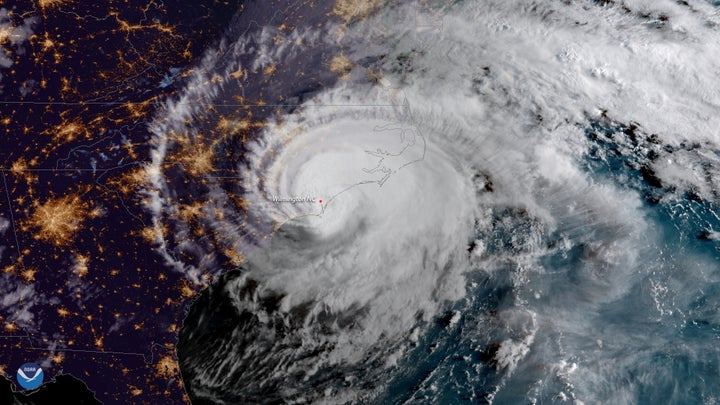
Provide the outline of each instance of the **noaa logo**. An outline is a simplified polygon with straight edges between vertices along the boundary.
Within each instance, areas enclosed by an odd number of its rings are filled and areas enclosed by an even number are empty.
[[[17,380],[20,386],[25,389],[34,389],[38,387],[42,384],[44,375],[42,368],[38,365],[34,363],[25,363],[18,369],[17,374]]]

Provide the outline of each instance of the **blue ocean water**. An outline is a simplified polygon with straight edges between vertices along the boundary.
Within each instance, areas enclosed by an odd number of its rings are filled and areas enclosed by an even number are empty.
[[[527,272],[528,281],[518,288],[518,264],[510,261],[491,272],[473,271],[468,275],[468,296],[435,322],[408,353],[384,395],[373,403],[444,404],[469,403],[570,403],[704,404],[717,403],[720,393],[720,244],[711,235],[720,228],[717,202],[705,200],[692,190],[680,190],[665,185],[653,174],[652,163],[660,151],[671,155],[674,149],[693,149],[699,145],[663,146],[654,136],[639,133],[633,126],[594,121],[585,130],[589,151],[580,164],[595,184],[607,184],[638,195],[643,202],[638,211],[646,224],[647,244],[640,247],[634,267],[591,266],[594,242],[607,239],[607,232],[615,232],[601,221],[589,224],[561,223],[554,232],[543,233],[519,210],[496,211],[493,231],[477,237],[486,241],[488,255],[499,254],[520,255],[538,234],[547,250],[539,256],[537,269]],[[527,353],[518,356],[517,368],[511,370],[498,364],[499,352],[504,341],[523,342],[532,333]],[[507,321],[507,315],[521,319]],[[536,321],[531,314],[540,314]]]

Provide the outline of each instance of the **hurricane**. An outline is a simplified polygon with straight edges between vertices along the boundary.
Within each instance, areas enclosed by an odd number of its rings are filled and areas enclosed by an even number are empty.
[[[180,98],[168,100],[153,124],[154,161],[145,168],[152,184],[145,192],[153,220],[150,236],[168,264],[186,276],[187,282],[206,285],[187,314],[177,347],[184,381],[191,398],[198,403],[608,403],[716,403],[720,365],[718,310],[718,164],[720,12],[710,1],[639,1],[361,1],[336,1],[300,23],[289,23],[298,11],[290,2],[273,14],[252,13],[261,6],[248,1],[222,41],[199,62]],[[245,102],[262,93],[262,103]],[[263,82],[255,74],[272,76]]]

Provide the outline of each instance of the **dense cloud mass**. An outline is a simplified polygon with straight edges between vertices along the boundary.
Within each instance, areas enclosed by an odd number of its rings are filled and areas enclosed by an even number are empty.
[[[226,401],[344,402],[479,398],[491,401],[576,401],[580,403],[625,403],[662,398],[713,400],[720,392],[709,382],[696,381],[684,392],[676,369],[697,367],[711,373],[718,370],[718,350],[704,332],[691,345],[680,345],[690,321],[717,322],[708,312],[719,303],[704,292],[718,283],[718,264],[710,244],[716,243],[717,164],[720,90],[718,83],[718,10],[707,2],[484,1],[423,4],[394,1],[339,29],[334,23],[295,32],[293,48],[263,48],[270,34],[251,39],[261,45],[248,47],[249,35],[234,37],[208,57],[187,97],[199,92],[212,103],[234,91],[231,85],[205,83],[215,74],[228,77],[239,69],[233,55],[243,48],[249,70],[293,63],[302,53],[339,47],[347,64],[342,79],[314,92],[297,107],[268,117],[235,166],[242,210],[225,203],[234,196],[209,177],[205,195],[217,205],[203,226],[224,236],[223,242],[247,255],[239,270],[225,276],[195,303],[181,338],[180,350],[185,379],[194,397]],[[176,146],[168,132],[186,131],[200,143],[192,117],[196,112],[169,101],[166,114],[156,120],[155,188],[150,191],[158,227],[188,233],[189,226],[170,199],[180,192],[164,177],[166,152]],[[169,262],[195,282],[205,273],[221,274],[210,243],[176,246],[159,231],[157,243]],[[228,330],[219,336],[206,333],[216,320],[212,310],[228,316]],[[417,359],[446,351],[430,366]],[[672,363],[665,371],[654,363],[663,355]],[[407,368],[423,363],[430,370],[414,373]],[[183,261],[185,251],[204,260]],[[400,395],[403,380],[415,388]]]

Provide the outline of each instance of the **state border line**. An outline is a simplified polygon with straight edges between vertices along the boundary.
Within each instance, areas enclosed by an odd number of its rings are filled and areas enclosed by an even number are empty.
[[[213,107],[304,107],[395,107],[399,104],[269,104],[215,103],[189,102],[180,102],[175,104],[176,105],[202,106]],[[39,101],[0,101],[0,104],[9,105],[53,105],[76,106],[113,106],[136,105],[141,105],[148,102],[73,102]]]

